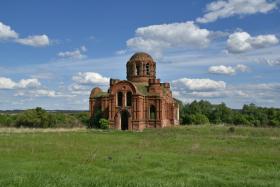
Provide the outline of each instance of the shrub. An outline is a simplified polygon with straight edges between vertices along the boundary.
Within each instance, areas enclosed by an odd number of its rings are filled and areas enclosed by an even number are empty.
[[[181,118],[181,122],[183,125],[190,124],[191,124],[191,116],[189,114],[185,114],[184,115],[183,114]]]
[[[101,129],[108,129],[109,127],[109,120],[104,118],[101,118],[99,121],[99,125]]]
[[[52,127],[54,124],[54,119],[43,109],[39,107],[36,108],[27,110],[20,114],[18,116],[16,120],[16,126],[18,127],[22,127],[20,126],[26,127],[39,128],[39,127],[43,128]]]
[[[73,117],[77,118],[82,124],[88,126],[88,125],[90,122],[89,113],[87,112],[82,112],[74,114],[73,113]]]
[[[233,117],[233,123],[236,125],[249,125],[250,124],[248,120],[247,120],[245,116],[237,112],[236,112]]]
[[[279,121],[275,119],[271,120],[270,120],[268,124],[269,126],[276,127],[280,127],[280,121]]]
[[[6,114],[0,114],[0,128],[1,126],[10,127],[15,126],[16,120],[16,115]]]
[[[209,119],[203,114],[195,114],[190,116],[191,118],[192,125],[193,124],[209,124]]]
[[[100,128],[100,126],[99,122],[102,117],[102,112],[100,110],[96,110],[94,113],[94,115],[95,116],[91,117],[90,122],[88,127],[91,128]]]

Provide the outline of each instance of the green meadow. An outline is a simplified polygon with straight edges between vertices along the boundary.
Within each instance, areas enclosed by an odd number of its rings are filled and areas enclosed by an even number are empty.
[[[280,128],[269,128],[235,127],[223,126],[205,125],[203,126],[187,126],[175,128],[155,129],[147,129],[142,132],[136,132],[109,130],[93,130],[81,129],[69,131],[65,130],[38,130],[26,129],[20,130],[0,129],[0,186],[6,187],[11,186],[29,187],[48,186],[52,187],[71,186],[122,187],[149,187],[216,186],[280,186]]]

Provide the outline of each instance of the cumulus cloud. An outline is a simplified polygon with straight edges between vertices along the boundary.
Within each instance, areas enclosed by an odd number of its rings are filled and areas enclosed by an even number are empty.
[[[18,33],[16,31],[12,30],[10,26],[3,24],[5,23],[0,22],[0,40],[11,40],[17,43],[24,45],[35,47],[41,47],[50,45],[50,40],[48,36],[44,34],[42,35],[32,35],[25,38],[20,38]]]
[[[104,77],[98,73],[92,72],[79,72],[78,74],[73,76],[72,79],[74,81],[79,84],[90,85],[108,85],[110,79],[106,77]]]
[[[35,47],[42,47],[50,45],[50,41],[47,35],[43,34],[44,35],[37,35],[29,36],[26,38],[20,38],[16,40],[16,42],[21,44],[24,45]]]
[[[227,42],[227,49],[229,53],[241,53],[255,49],[269,47],[278,44],[279,42],[278,38],[274,35],[271,34],[267,35],[259,35],[254,37],[249,34],[250,33],[244,32],[236,32],[232,34],[231,34],[228,39]]]
[[[80,48],[73,51],[70,51],[60,52],[57,54],[59,57],[66,58],[70,58],[79,59],[86,58],[86,55],[84,54],[87,50],[88,49],[84,46],[81,46]]]
[[[218,65],[220,66],[210,66],[208,70],[209,73],[216,74],[233,75],[238,71],[242,72],[246,72],[250,70],[249,69],[246,65],[240,64],[239,64],[234,67],[230,66]]]
[[[41,84],[38,79],[22,79],[18,82],[16,82],[9,78],[4,77],[0,77],[0,89],[17,89],[32,88],[36,88],[40,86],[41,86]]]
[[[172,86],[173,86],[175,90],[181,90],[198,91],[210,91],[224,89],[226,88],[226,83],[223,81],[217,81],[209,79],[196,79],[183,78],[176,80],[172,81]]]
[[[4,77],[0,77],[0,89],[13,89],[16,85],[16,83],[9,78]]]
[[[269,102],[279,105],[277,102],[279,100],[280,84],[275,82],[271,83],[247,84],[227,85],[222,81],[216,81],[208,79],[193,79],[196,81],[190,81],[186,78],[182,78],[174,81],[172,81],[173,96],[185,102],[191,102],[195,100],[207,99],[212,102],[225,102],[239,108],[245,103],[255,103],[259,105],[267,106]],[[210,82],[210,84],[206,84],[206,82]]]
[[[219,19],[239,15],[241,16],[246,15],[250,15],[258,13],[267,13],[272,10],[277,8],[277,4],[278,3],[265,0],[219,0],[211,3],[206,6],[206,12],[203,16],[196,19],[197,22],[202,23],[206,23],[213,22]]]
[[[33,78],[31,79],[23,79],[18,82],[17,87],[22,88],[36,88],[40,86],[41,86],[41,84],[38,79]]]
[[[10,26],[3,24],[5,23],[0,22],[0,40],[3,39],[3,40],[8,39],[13,39],[18,37],[18,33],[17,33],[13,30],[12,30]]]
[[[196,79],[182,78],[172,81],[171,83],[174,97],[186,102],[190,102],[196,99],[221,98],[226,96],[226,83],[223,81],[217,81],[209,79]]]
[[[71,94],[76,95],[87,95],[87,97],[90,93],[90,89],[91,91],[92,87],[97,86],[101,88],[102,89],[106,89],[109,85],[109,81],[110,79],[101,75],[101,74],[93,72],[79,72],[79,73],[73,76],[72,79],[74,82],[74,83],[68,86],[68,90]]]
[[[153,52],[160,53],[164,49],[174,47],[207,47],[210,41],[209,37],[211,32],[206,29],[202,29],[191,21],[187,22],[156,25],[146,26],[148,27],[140,27],[135,31],[136,35],[134,38],[129,39],[126,43],[128,47],[138,50],[149,52]]]
[[[231,66],[227,66],[221,65],[219,66],[213,66],[209,67],[208,72],[214,74],[220,74],[231,75],[235,74],[235,69]]]

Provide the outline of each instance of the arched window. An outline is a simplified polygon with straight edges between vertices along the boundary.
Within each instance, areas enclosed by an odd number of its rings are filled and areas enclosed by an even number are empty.
[[[132,104],[132,93],[131,92],[127,92],[126,96],[126,100],[127,106],[131,106]]]
[[[150,66],[147,62],[146,67],[146,75],[150,75]]]
[[[151,105],[150,108],[150,119],[155,120],[156,118],[156,107],[153,105]]]
[[[140,75],[140,65],[138,63],[136,66],[136,74],[137,76]]]
[[[117,99],[118,103],[117,101],[117,106],[122,106],[122,99],[123,95],[122,92],[118,92],[117,95]]]

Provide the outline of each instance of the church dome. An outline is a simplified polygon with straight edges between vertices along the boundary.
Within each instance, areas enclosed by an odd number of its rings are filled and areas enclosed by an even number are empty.
[[[134,54],[127,63],[126,65],[127,69],[127,80],[134,82],[147,82],[148,84],[149,79],[155,79],[156,75],[156,64],[153,59],[150,55],[144,52],[138,52]]]
[[[152,62],[154,61],[152,57],[148,54],[144,52],[138,52],[134,54],[130,59],[130,61],[152,61]]]
[[[96,87],[92,89],[90,96],[90,98],[93,98],[98,95],[98,94],[102,92],[102,90],[98,87]]]

